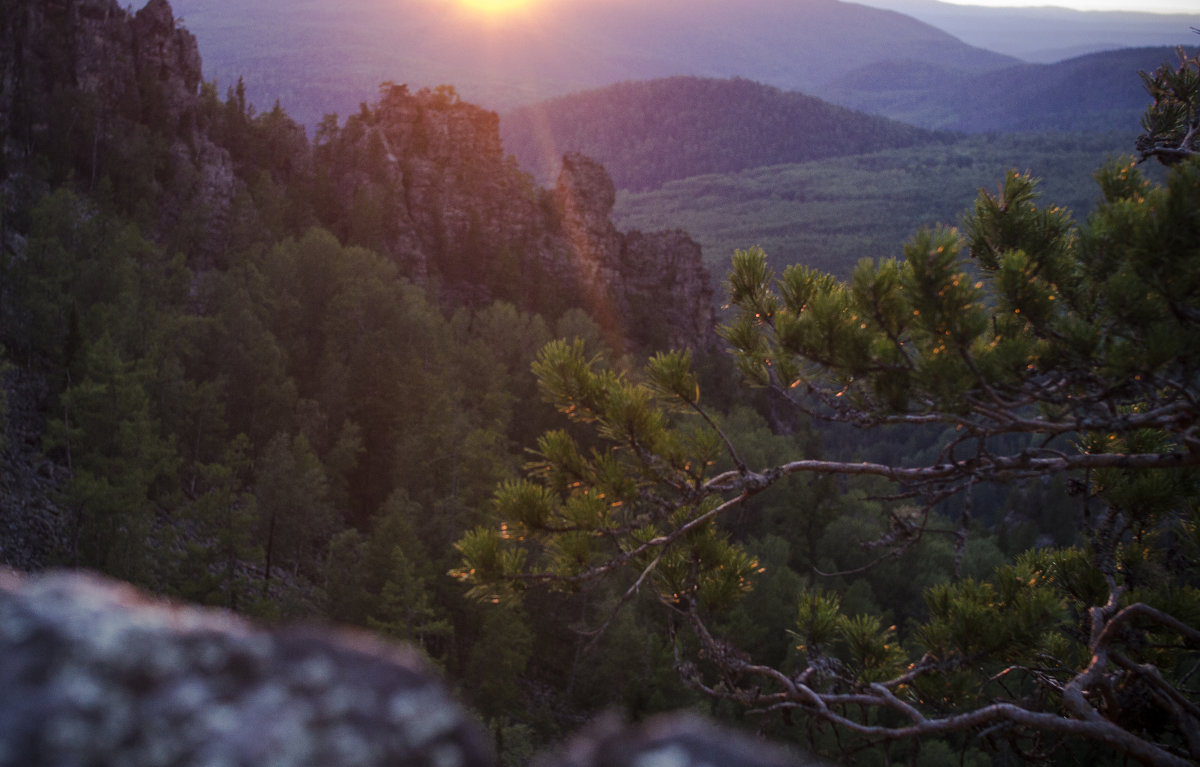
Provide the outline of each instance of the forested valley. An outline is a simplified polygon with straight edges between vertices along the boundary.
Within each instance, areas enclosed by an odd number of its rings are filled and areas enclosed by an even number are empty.
[[[426,90],[384,82],[377,100],[346,116],[328,115],[310,138],[285,110],[248,104],[243,86],[203,80],[194,41],[159,0],[132,14],[106,0],[46,3],[4,0],[0,249],[0,516],[4,563],[17,569],[89,568],[181,601],[229,608],[262,621],[315,620],[357,626],[418,646],[490,728],[503,764],[517,765],[601,711],[615,707],[631,717],[688,706],[824,756],[860,764],[956,764],[1180,762],[1196,758],[1200,538],[1194,476],[1200,164],[1184,159],[1168,186],[1151,190],[1124,161],[1099,175],[1104,210],[1082,234],[1064,210],[1036,207],[1035,182],[1016,174],[957,231],[915,233],[906,261],[842,267],[849,284],[798,266],[775,279],[760,250],[741,251],[714,302],[728,304],[723,331],[663,329],[675,317],[712,317],[714,298],[696,246],[683,235],[618,234],[609,224],[613,184],[580,158],[571,183],[545,190],[500,150],[497,116],[462,102],[451,85]],[[1196,59],[1179,65],[1192,102],[1155,116],[1142,151],[1176,161],[1195,153]],[[1152,606],[1112,624],[1122,647],[1101,703],[1084,675],[1107,598]],[[1071,261],[1080,243],[1105,255],[1082,267]],[[1106,728],[1074,709],[1073,684]],[[1025,713],[970,720],[994,703]],[[1103,454],[1131,459],[1094,464],[1071,456]],[[1041,717],[1095,727],[1047,726]],[[645,263],[683,253],[660,270]],[[955,466],[929,480],[925,467]]]

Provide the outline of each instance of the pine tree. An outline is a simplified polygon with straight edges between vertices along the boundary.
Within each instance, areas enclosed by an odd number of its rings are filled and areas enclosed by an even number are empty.
[[[144,543],[150,532],[155,484],[172,474],[177,460],[172,445],[159,434],[159,425],[151,414],[150,401],[141,382],[144,375],[122,359],[109,334],[104,334],[85,351],[81,380],[73,381],[60,396],[61,417],[48,422],[47,447],[61,451],[71,475],[65,492],[67,505],[73,512],[72,551],[66,553],[71,565],[95,568],[137,583],[147,583],[150,564]]]
[[[903,260],[862,261],[847,282],[798,265],[775,275],[761,249],[736,253],[727,285],[735,317],[723,330],[742,375],[807,417],[871,430],[895,424],[940,433],[934,448],[891,463],[802,457],[753,467],[703,402],[688,352],[660,353],[639,372],[620,372],[585,354],[581,343],[552,342],[534,365],[543,393],[576,427],[542,435],[527,479],[503,484],[495,493],[496,521],[461,538],[459,576],[483,600],[518,595],[537,583],[571,589],[603,577],[626,572],[624,603],[645,592],[661,603],[675,644],[676,666],[688,686],[754,711],[835,727],[843,750],[943,736],[1022,758],[1122,759],[1151,764],[1188,764],[1200,758],[1200,703],[1193,678],[1200,661],[1200,520],[1195,467],[1200,464],[1200,159],[1174,156],[1166,186],[1151,186],[1131,162],[1112,162],[1096,175],[1105,203],[1083,224],[1056,207],[1040,207],[1036,180],[1011,172],[996,194],[983,193],[962,227],[921,231],[906,245]],[[925,613],[901,625],[842,611],[844,597],[809,587],[795,595],[793,666],[762,664],[720,630],[721,618],[765,569],[721,522],[762,492],[796,475],[865,478],[889,489],[873,492],[883,525],[868,547],[882,563],[942,535],[961,564],[973,533],[973,498],[991,486],[1065,477],[1076,503],[1061,510],[1080,531],[1072,546],[1028,550],[982,579],[964,577],[925,589]],[[1173,76],[1186,80],[1195,62],[1187,58]],[[947,529],[939,520],[949,509],[958,522]]]
[[[304,436],[280,434],[270,441],[259,458],[254,493],[259,514],[260,538],[265,548],[264,594],[269,587],[273,567],[286,566],[296,573],[315,578],[321,569],[321,559],[326,544],[337,530],[336,515],[328,500],[328,484],[324,468]]]

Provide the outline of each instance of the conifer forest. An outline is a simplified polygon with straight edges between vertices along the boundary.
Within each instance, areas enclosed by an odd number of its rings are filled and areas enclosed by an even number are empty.
[[[1196,764],[1200,746],[1200,57],[1184,48],[1141,76],[1147,110],[1110,155],[1090,153],[1084,213],[1046,198],[1055,181],[1015,169],[984,181],[963,215],[914,229],[892,250],[865,235],[853,258],[779,257],[753,239],[716,254],[681,231],[618,231],[611,212],[670,180],[651,160],[677,149],[710,174],[694,144],[620,145],[628,187],[587,156],[568,153],[555,180],[536,179],[504,150],[497,114],[467,101],[452,86],[385,83],[355,111],[302,126],[281,103],[251,104],[244,83],[206,80],[196,40],[163,0],[125,11],[113,0],[0,0],[0,449],[0,556],[16,570],[88,569],[180,602],[225,608],[266,623],[300,621],[350,625],[417,647],[493,735],[501,764],[517,766],[604,710],[635,718],[688,708],[827,761],[854,765]],[[790,95],[787,108],[843,124],[777,162],[817,162],[840,156],[964,157],[982,145]],[[703,84],[680,78],[680,92],[645,91],[682,115]],[[743,153],[783,151],[779,133]],[[736,147],[729,123],[712,132]]]

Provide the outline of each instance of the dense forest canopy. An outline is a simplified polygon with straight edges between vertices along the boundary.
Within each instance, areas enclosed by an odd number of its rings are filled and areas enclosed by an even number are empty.
[[[1148,186],[1125,164],[1099,174],[1105,204],[1084,224],[1036,202],[1034,181],[1013,175],[998,196],[984,196],[962,233],[943,228],[915,236],[904,260],[860,264],[848,284],[799,266],[774,279],[760,251],[739,255],[729,279],[728,357],[700,338],[688,351],[669,351],[662,316],[710,304],[690,239],[618,233],[607,218],[616,192],[600,166],[575,156],[572,176],[552,192],[539,187],[501,152],[496,115],[463,102],[451,86],[420,90],[389,82],[353,115],[323,119],[311,141],[281,105],[256,110],[243,86],[204,82],[195,41],[161,0],[130,14],[110,0],[46,3],[5,0],[0,58],[3,141],[0,234],[0,344],[4,530],[30,545],[3,545],[9,565],[90,567],[173,597],[269,619],[316,618],[364,627],[417,645],[490,725],[505,764],[518,764],[580,720],[613,705],[634,715],[693,705],[826,754],[881,764],[910,756],[930,765],[1013,759],[1182,761],[1196,758],[1197,569],[1194,438],[1197,201],[1195,58],[1147,78],[1157,107],[1147,114],[1140,152],[1177,165],[1165,187]]]

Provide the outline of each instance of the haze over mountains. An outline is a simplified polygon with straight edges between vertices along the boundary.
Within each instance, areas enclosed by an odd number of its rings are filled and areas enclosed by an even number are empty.
[[[227,85],[244,75],[251,100],[267,107],[278,97],[292,115],[311,126],[327,111],[349,112],[374,95],[378,84],[387,79],[419,86],[453,83],[464,98],[494,109],[504,109],[562,94],[621,81],[685,74],[714,77],[738,76],[792,90],[810,91],[873,62],[917,60],[966,72],[979,72],[1015,63],[1013,58],[968,46],[945,32],[899,13],[831,0],[669,0],[648,4],[625,0],[586,0],[544,3],[535,13],[488,22],[442,0],[366,0],[344,5],[315,0],[263,0],[252,5],[235,0],[179,0],[177,9],[205,52],[206,76]]]
[[[1050,64],[1021,63],[982,73],[963,73],[919,62],[901,62],[889,67],[867,67],[840,79],[818,95],[847,106],[927,128],[977,133],[985,132],[1135,130],[1149,98],[1138,74],[1178,60],[1176,49],[1168,47],[1126,48],[1093,53]]]
[[[647,191],[706,174],[791,173],[785,166],[913,147],[914,154],[895,161],[900,169],[928,162],[918,147],[948,141],[945,131],[982,134],[1080,131],[1106,133],[1096,144],[1119,152],[1130,145],[1147,98],[1137,73],[1175,60],[1175,44],[1195,45],[1200,16],[1078,12],[1052,8],[998,10],[918,0],[876,0],[897,10],[834,0],[543,0],[524,12],[488,18],[453,0],[361,0],[343,5],[324,0],[176,0],[182,23],[199,37],[207,80],[217,79],[219,94],[243,76],[249,100],[265,112],[275,100],[310,130],[331,111],[344,118],[379,98],[381,82],[405,83],[414,90],[447,83],[465,100],[500,112],[504,148],[541,184],[553,187],[564,152],[581,152],[604,163],[619,190]],[[721,237],[696,224],[728,220],[745,190],[742,180],[732,179],[726,196],[680,202],[680,195],[640,200],[649,217],[623,223],[695,230],[711,263],[724,264],[730,243],[746,238],[744,228]],[[750,227],[776,232],[772,250],[788,258],[816,258],[796,225],[775,226],[783,202],[745,220]],[[876,216],[871,224],[887,235],[864,239],[856,232],[833,261],[866,244],[882,253],[897,247],[916,219],[881,222]],[[992,182],[999,166],[983,164],[963,174],[958,206],[966,205],[979,185]],[[1016,144],[1008,164],[1030,169],[1039,141]],[[1046,57],[1055,45],[1060,55],[1102,49],[1049,64],[1017,59]],[[1075,157],[1084,179],[1105,159]],[[956,202],[936,205],[938,220],[954,219]],[[827,211],[830,222],[848,214],[841,202]],[[973,155],[981,150],[973,143],[961,153]]]
[[[301,122],[312,127],[327,111],[354,112],[361,101],[374,99],[379,84],[387,79],[418,87],[452,83],[466,99],[497,111],[615,82],[672,76],[737,77],[829,98],[839,80],[858,72],[918,66],[967,76],[1019,64],[1017,58],[973,45],[933,25],[895,11],[832,0],[664,0],[652,4],[625,0],[559,0],[538,5],[536,11],[488,21],[447,0],[359,0],[353,3],[332,3],[327,0],[178,0],[177,10],[204,50],[206,77],[218,79],[222,90],[243,75],[251,101],[266,109],[277,99]],[[920,0],[914,11],[995,48],[1023,52],[1058,41],[1068,49],[1192,43],[1188,25],[1200,25],[1200,18],[1131,14],[1090,14],[946,8]],[[994,32],[971,37],[964,30],[986,28]]]
[[[862,0],[865,5],[892,10],[911,16],[945,31],[967,43],[1036,63],[1050,63],[1098,51],[1129,47],[1149,47],[1172,46],[1188,42],[1188,28],[1200,24],[1200,13],[1141,13],[1117,11],[1080,11],[1049,5],[1037,7],[1002,8],[941,2],[937,0]]]

